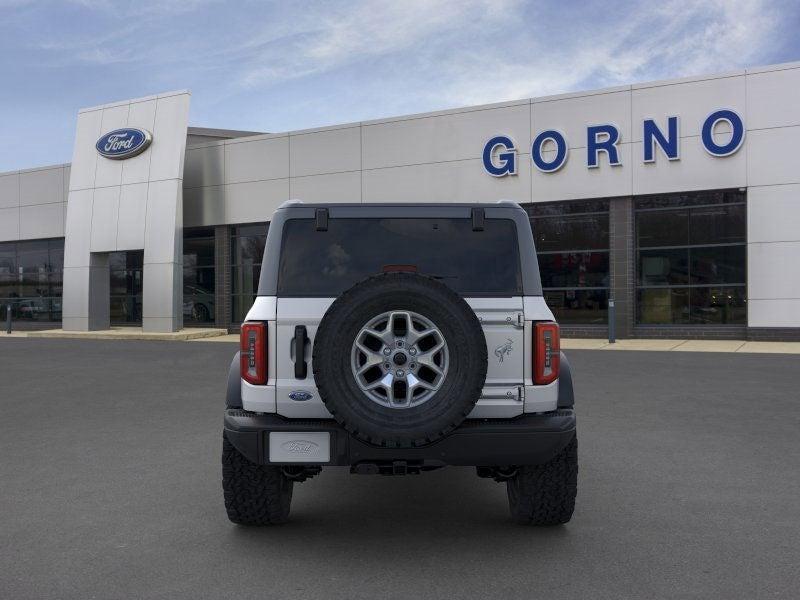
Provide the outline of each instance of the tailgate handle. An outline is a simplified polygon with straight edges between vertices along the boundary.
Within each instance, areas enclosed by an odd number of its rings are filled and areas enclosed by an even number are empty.
[[[308,338],[305,326],[299,325],[295,327],[294,342],[295,355],[294,368],[294,374],[296,379],[305,379],[307,376],[307,364],[305,360],[305,349]]]

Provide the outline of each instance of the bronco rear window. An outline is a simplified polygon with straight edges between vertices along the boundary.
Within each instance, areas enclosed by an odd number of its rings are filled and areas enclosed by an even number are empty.
[[[473,231],[471,219],[434,218],[341,218],[329,220],[327,231],[317,231],[312,219],[289,219],[284,226],[278,281],[278,294],[282,296],[305,297],[335,297],[365,278],[402,265],[414,267],[418,273],[438,279],[463,296],[510,296],[522,294],[521,270],[515,222],[505,219],[486,219],[483,231]]]

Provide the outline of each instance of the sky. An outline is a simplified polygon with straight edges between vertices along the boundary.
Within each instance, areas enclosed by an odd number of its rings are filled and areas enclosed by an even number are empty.
[[[64,0],[58,1],[0,0],[0,172],[71,161],[77,109],[177,89],[191,90],[190,124],[195,126],[276,132],[662,79],[730,71],[747,67],[800,60],[800,2],[796,0],[575,1],[571,0],[350,0],[346,2],[171,0]]]

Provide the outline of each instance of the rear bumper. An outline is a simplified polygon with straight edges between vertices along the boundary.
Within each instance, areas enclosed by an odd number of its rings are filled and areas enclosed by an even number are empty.
[[[228,440],[250,461],[258,464],[301,465],[361,466],[367,471],[398,463],[422,468],[449,465],[476,466],[498,466],[543,464],[559,453],[574,437],[576,428],[576,417],[573,409],[561,409],[548,413],[522,416],[505,420],[468,420],[445,438],[424,447],[405,449],[377,447],[355,438],[333,420],[310,420],[288,419],[275,415],[255,413],[238,409],[229,409],[225,411],[224,428]],[[329,450],[315,456],[308,448],[318,448],[320,440],[329,440]],[[277,433],[273,438],[273,453],[281,455],[279,460],[270,461],[270,433]],[[280,453],[276,451],[276,440],[282,440]],[[286,460],[286,448],[291,451],[291,460]]]

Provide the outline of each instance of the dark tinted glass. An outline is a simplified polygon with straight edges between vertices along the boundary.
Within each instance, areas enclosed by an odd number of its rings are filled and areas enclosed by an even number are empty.
[[[697,206],[715,204],[720,204],[743,203],[746,197],[745,193],[738,190],[724,190],[718,191],[687,192],[682,194],[657,195],[635,198],[635,209],[662,208]]]
[[[537,218],[532,220],[532,225],[537,252],[542,252],[568,250],[595,249],[607,249],[609,245],[608,231],[609,227],[609,218],[607,213],[602,214],[560,217]]]
[[[38,242],[19,244],[19,250],[17,258],[17,262],[23,273],[34,272],[46,272],[50,270],[50,266],[48,245],[46,241]]]
[[[689,210],[675,210],[673,211],[649,211],[637,213],[636,223],[637,239],[639,247],[680,246],[686,246],[689,242]]]
[[[50,267],[52,271],[61,271],[63,268],[64,244],[64,240],[50,240],[49,247],[49,257]]]
[[[661,249],[638,249],[638,285],[645,287],[653,286],[658,289],[639,289],[637,293],[639,304],[637,312],[638,322],[646,324],[683,324],[714,325],[746,323],[746,195],[738,190],[728,190],[655,196],[635,199],[637,242],[639,248],[661,247]],[[738,284],[737,286],[715,287],[721,284]]]
[[[691,282],[700,285],[728,283],[744,284],[746,280],[745,270],[746,266],[746,245],[728,246],[693,248],[689,249]]]
[[[109,254],[109,268],[112,270],[141,269],[143,268],[143,251],[122,251]]]
[[[605,324],[607,319],[608,290],[603,289],[599,290],[544,290],[544,299],[559,323],[566,324]]]
[[[142,294],[132,294],[122,296],[112,295],[110,298],[110,323],[119,325],[141,323],[142,319]]]
[[[691,209],[689,221],[689,241],[691,245],[738,243],[746,241],[746,213],[745,204],[737,205],[724,205]]]
[[[111,323],[120,325],[141,323],[142,319],[143,265],[143,251],[123,251],[109,254],[110,278],[110,311]]]
[[[215,262],[215,242],[214,238],[191,238],[184,239],[183,258],[184,267],[203,266],[208,266],[213,267]]]
[[[0,275],[4,274],[15,273],[17,261],[16,243],[2,243],[0,246]]]
[[[637,295],[638,322],[644,324],[689,324],[689,302],[690,288],[652,288],[638,290]]]
[[[712,325],[733,324],[746,324],[746,298],[745,287],[708,287],[692,288],[690,300],[691,308],[691,320],[692,324]]]
[[[596,252],[574,253],[565,252],[561,253],[538,254],[538,258],[542,283],[543,288],[576,287],[609,287],[609,252]]]
[[[522,205],[531,217],[554,215],[565,215],[583,213],[609,212],[610,201],[606,199],[599,200],[556,202],[544,202]]]
[[[16,275],[8,273],[4,273],[0,271],[0,298],[5,298],[12,297],[13,293],[18,295],[18,278]]]
[[[185,228],[183,231],[184,242],[189,239],[200,238],[214,238],[214,228],[210,227],[200,227],[198,228]]]
[[[256,224],[239,225],[234,227],[233,236],[252,236],[257,237],[259,236],[266,237],[268,229],[268,223],[260,223]]]
[[[12,304],[12,318],[21,320],[56,321],[61,320],[61,308],[63,257],[63,238],[50,240],[39,240],[0,244],[0,302],[4,314],[6,304]]]
[[[183,305],[183,316],[185,325],[200,325],[214,322],[214,306],[215,304],[213,295],[203,294],[199,295],[195,294],[188,295],[184,292]]]
[[[643,250],[639,252],[639,262],[638,266],[639,284],[645,286],[685,285],[689,283],[688,262],[689,253],[687,249],[660,249],[656,250]]]
[[[513,220],[487,219],[484,231],[473,231],[471,219],[331,219],[327,232],[316,231],[312,220],[291,220],[285,225],[279,271],[278,292],[283,296],[337,296],[358,282],[372,275],[381,273],[386,265],[414,265],[420,273],[439,279],[462,295],[496,295],[505,296],[521,294],[521,279],[516,230]]]
[[[233,296],[232,309],[232,322],[241,322],[252,304],[257,292],[259,275],[264,252],[269,223],[261,223],[259,224],[239,225],[232,228],[231,252],[232,276],[232,292]]]
[[[241,323],[244,319],[253,303],[254,296],[250,294],[246,295],[232,295],[232,318],[233,322]]]
[[[232,276],[233,288],[236,293],[249,294],[255,295],[258,288],[258,282],[260,277],[261,265],[244,265],[232,268]]]
[[[263,237],[248,237],[236,238],[235,243],[235,252],[233,259],[233,264],[254,263],[260,264],[263,256],[266,238],[264,235]]]
[[[215,270],[213,267],[199,268],[183,268],[184,295],[195,293],[213,293],[215,288]]]
[[[214,321],[215,315],[215,270],[212,266],[203,268],[184,268],[183,275],[183,313],[184,323],[188,325],[198,325],[207,324]]]
[[[253,263],[260,264],[262,261],[269,223],[264,224],[242,225],[234,227],[232,233],[232,264]]]

